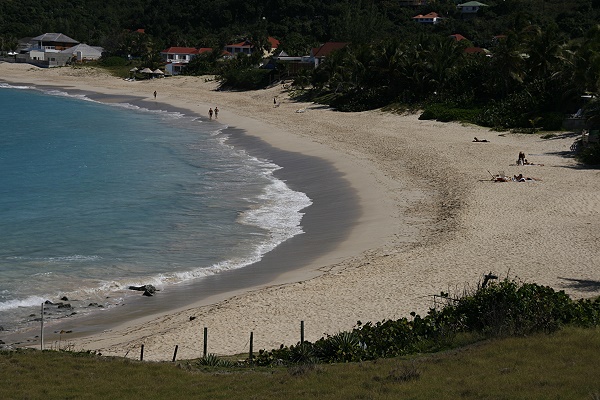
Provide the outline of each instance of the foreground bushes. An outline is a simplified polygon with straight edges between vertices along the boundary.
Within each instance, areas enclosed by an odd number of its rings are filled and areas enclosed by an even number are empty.
[[[446,303],[441,309],[432,308],[424,318],[411,312],[411,319],[404,318],[394,321],[389,320],[375,323],[368,322],[364,324],[359,321],[355,329],[320,339],[314,343],[306,342],[269,351],[261,350],[254,362],[261,365],[326,362],[352,362],[399,356],[412,353],[436,351],[451,347],[456,334],[474,334],[481,338],[504,336],[527,335],[538,332],[552,332],[565,325],[588,327],[600,325],[600,298],[593,300],[582,299],[574,301],[562,291],[557,292],[552,288],[535,284],[519,283],[513,280],[506,279],[480,288],[474,293],[454,299],[444,292],[440,296]]]

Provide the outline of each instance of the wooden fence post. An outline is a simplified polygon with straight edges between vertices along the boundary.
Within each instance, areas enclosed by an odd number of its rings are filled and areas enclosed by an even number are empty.
[[[304,321],[301,321],[301,338],[300,343],[303,344],[304,340]]]
[[[207,327],[204,327],[204,339],[203,352],[203,356],[206,357],[207,355]]]
[[[42,352],[44,349],[44,303],[42,303],[41,306],[41,330],[40,334],[41,344],[40,344]]]
[[[175,348],[173,356],[172,362],[175,362],[176,361],[176,357],[178,349],[178,345],[176,345]]]
[[[253,332],[251,332],[250,335],[249,352],[249,361],[252,362],[253,356]]]

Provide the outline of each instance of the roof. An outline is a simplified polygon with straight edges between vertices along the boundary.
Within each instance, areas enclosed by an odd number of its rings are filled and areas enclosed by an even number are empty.
[[[431,12],[423,16],[422,14],[413,17],[413,19],[432,19],[441,18],[438,14],[434,12]]]
[[[268,37],[268,40],[271,46],[271,49],[277,49],[280,43],[280,41],[272,37]]]
[[[457,5],[457,7],[461,8],[462,7],[487,7],[487,5],[476,1],[470,1],[465,3]]]
[[[459,34],[452,34],[454,35],[450,35],[450,37],[455,39],[457,42],[462,40],[466,40],[466,39],[463,35]]]
[[[63,43],[71,43],[75,44],[79,43],[79,42],[61,33],[46,33],[31,39],[34,41],[54,42]]]
[[[160,52],[163,54],[201,54],[203,53],[212,51],[212,48],[201,48],[197,49],[192,47],[170,47]]]
[[[79,44],[72,47],[61,51],[60,53],[71,54],[75,55],[80,51],[83,57],[90,58],[94,57],[99,58],[102,54],[104,48],[98,47],[93,47],[86,44]]]
[[[312,55],[316,58],[320,57],[324,57],[330,54],[334,51],[341,49],[347,46],[350,43],[344,42],[327,42],[320,47],[312,49]]]
[[[252,43],[246,40],[245,41],[234,44],[229,44],[225,46],[228,47],[237,47],[244,48],[242,47],[251,48],[253,47]]]

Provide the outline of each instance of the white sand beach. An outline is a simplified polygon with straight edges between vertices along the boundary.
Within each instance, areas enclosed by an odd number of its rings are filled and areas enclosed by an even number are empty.
[[[326,254],[265,285],[212,298],[167,314],[151,315],[90,337],[68,339],[75,350],[96,350],[105,355],[136,357],[144,343],[146,360],[171,360],[175,345],[179,345],[178,360],[202,356],[203,326],[209,329],[208,351],[222,356],[247,352],[250,331],[254,338],[254,349],[270,349],[300,341],[300,321],[304,321],[306,340],[313,341],[325,335],[351,329],[358,321],[378,321],[408,316],[412,310],[424,315],[433,303],[433,295],[446,291],[456,292],[475,287],[486,272],[550,286],[575,298],[600,296],[600,170],[580,167],[569,149],[578,137],[571,132],[558,132],[549,140],[536,135],[514,134],[458,124],[418,120],[417,115],[398,115],[377,110],[358,113],[339,113],[319,105],[292,101],[282,86],[251,92],[216,92],[217,84],[202,77],[179,76],[131,83],[87,68],[41,69],[24,64],[0,63],[0,81],[74,89],[118,96],[139,96],[207,116],[208,107],[219,106],[219,122],[244,130],[275,147],[329,160],[357,192],[362,214],[345,241]],[[532,182],[493,182],[490,175],[502,171],[509,176],[520,174],[538,179]],[[530,162],[544,165],[516,166],[516,158],[521,150]],[[475,136],[490,142],[472,142]],[[274,96],[280,104],[274,108]]]

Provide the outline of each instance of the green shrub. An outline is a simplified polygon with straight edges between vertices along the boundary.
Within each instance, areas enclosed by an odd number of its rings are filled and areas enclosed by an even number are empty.
[[[241,90],[254,90],[267,87],[271,82],[271,77],[272,71],[267,69],[251,68],[241,69],[231,68],[221,74],[218,78],[221,82],[221,87],[223,88]]]
[[[426,106],[419,118],[421,120],[436,120],[442,122],[458,121],[463,122],[468,122],[472,123],[476,121],[480,110],[478,109],[467,109],[445,104],[435,103]]]
[[[198,360],[197,363],[200,366],[218,367],[225,368],[231,368],[236,365],[232,361],[221,359],[217,355],[209,353]]]
[[[577,156],[578,160],[585,164],[592,165],[600,165],[600,144],[595,144],[584,148]]]
[[[129,61],[121,57],[115,56],[111,56],[104,58],[104,57],[100,59],[99,64],[104,67],[121,67],[127,65],[128,62]]]
[[[346,112],[357,112],[375,109],[385,106],[390,102],[384,89],[383,88],[373,87],[374,88],[356,89],[342,95],[337,96],[332,99],[330,105],[339,111]]]

